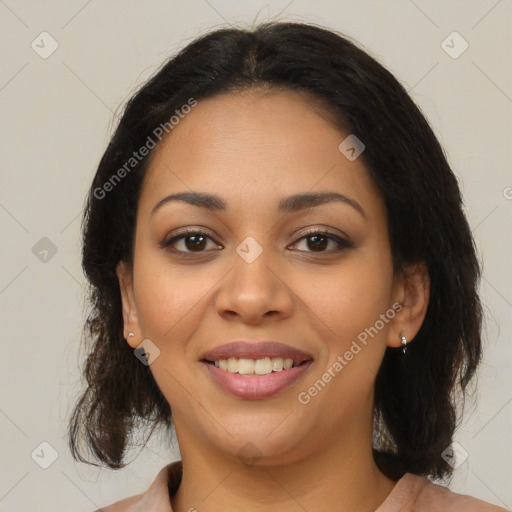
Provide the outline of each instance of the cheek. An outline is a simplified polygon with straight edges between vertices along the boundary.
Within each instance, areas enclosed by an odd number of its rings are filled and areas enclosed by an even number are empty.
[[[336,272],[316,280],[315,293],[310,295],[313,311],[321,320],[318,332],[322,338],[322,352],[320,356],[319,369],[313,381],[307,384],[315,387],[312,391],[316,393],[316,388],[323,389],[322,385],[316,386],[317,379],[325,378],[329,381],[326,391],[318,392],[323,397],[316,403],[336,407],[342,406],[347,410],[353,410],[361,405],[361,400],[372,392],[375,377],[385,352],[388,324],[380,318],[389,310],[392,281],[392,269],[390,264],[382,264],[382,259],[374,255],[359,255]]]
[[[186,414],[190,404],[190,373],[197,356],[190,341],[196,338],[195,333],[199,330],[204,318],[204,304],[211,286],[206,279],[195,276],[191,270],[183,270],[178,267],[156,261],[146,261],[143,266],[141,258],[140,271],[135,267],[135,287],[139,324],[144,338],[149,338],[160,350],[159,357],[151,364],[150,369],[156,382],[175,413]]]
[[[153,340],[164,348],[169,348],[169,341],[173,340],[173,346],[182,345],[185,337],[191,334],[190,329],[199,323],[198,317],[202,301],[207,300],[208,291],[211,286],[205,278],[191,269],[162,263],[160,258],[147,259],[141,258],[139,267],[135,266],[135,295],[137,299],[137,308],[140,327],[144,336]]]
[[[324,341],[330,340],[330,351],[335,348],[340,350],[366,328],[373,326],[378,319],[389,307],[392,282],[390,265],[382,265],[380,258],[357,255],[342,265],[322,274],[316,274],[313,279],[297,279],[297,294],[314,314],[311,319],[318,318],[319,327],[327,337]],[[301,282],[308,282],[305,286]]]
[[[304,301],[313,314],[309,314],[311,322],[318,326],[317,332],[322,341],[322,347],[317,372],[302,390],[302,399],[309,400],[313,410],[320,414],[327,409],[346,412],[331,417],[325,424],[341,423],[370,400],[375,378],[386,348],[385,340],[389,321],[394,317],[389,314],[389,302],[391,290],[391,269],[380,265],[377,258],[374,265],[361,259],[356,263],[349,265],[330,275],[315,279],[315,286],[310,288],[309,295],[306,288],[302,290]],[[382,321],[383,314],[388,322]]]

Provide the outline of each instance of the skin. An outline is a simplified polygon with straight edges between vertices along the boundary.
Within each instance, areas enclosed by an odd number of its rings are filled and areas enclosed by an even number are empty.
[[[361,158],[350,162],[337,148],[347,135],[335,127],[319,103],[305,93],[254,90],[202,100],[154,151],[138,204],[133,268],[121,262],[117,270],[122,294],[125,336],[132,349],[148,338],[162,351],[149,368],[172,409],[184,470],[182,482],[171,502],[174,511],[214,512],[229,509],[244,511],[375,511],[396,484],[379,471],[372,458],[372,415],[375,377],[387,346],[399,348],[401,332],[412,342],[425,317],[429,296],[429,278],[424,264],[410,265],[404,274],[393,274],[385,205]],[[274,397],[262,400],[245,400],[230,395],[216,385],[199,360],[203,351],[240,338],[277,340],[313,354],[314,363],[298,382]],[[306,406],[299,403],[298,394],[309,389],[346,352],[361,331],[371,326],[397,302],[403,307]],[[363,207],[365,217],[349,204],[333,202],[288,214],[277,213],[278,200],[293,194],[330,191],[345,194]],[[227,202],[228,210],[214,212],[182,202],[169,202],[151,215],[154,205],[169,194],[192,191],[214,193]],[[159,245],[187,225],[211,236],[196,253],[189,237],[173,243],[181,255]],[[355,245],[338,251],[334,240],[318,249],[305,231],[312,227],[325,228]],[[255,239],[264,251],[254,262],[248,264],[235,250],[248,235]],[[239,453],[255,455],[249,464]]]

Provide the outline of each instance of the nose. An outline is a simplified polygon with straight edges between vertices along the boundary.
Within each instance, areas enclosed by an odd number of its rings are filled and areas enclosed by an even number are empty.
[[[291,315],[294,307],[293,292],[280,271],[276,268],[272,268],[268,251],[266,248],[257,259],[251,262],[246,261],[235,253],[233,257],[234,268],[221,280],[220,287],[216,295],[215,304],[217,312],[223,319],[248,324],[261,324],[273,319],[275,321],[287,318]]]

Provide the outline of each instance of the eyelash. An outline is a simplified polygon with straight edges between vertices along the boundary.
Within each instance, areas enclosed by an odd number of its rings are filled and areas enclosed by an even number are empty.
[[[336,249],[328,251],[298,251],[315,254],[329,254],[341,252],[345,249],[354,247],[354,244],[347,239],[342,238],[327,230],[322,230],[317,228],[313,228],[302,235],[294,244],[299,242],[312,236],[322,236],[337,243],[339,245]],[[206,250],[194,252],[195,251],[185,251],[177,250],[171,246],[178,241],[193,235],[199,235],[208,238],[216,243],[211,236],[204,232],[196,229],[187,229],[179,234],[168,239],[159,244],[161,248],[167,249],[171,252],[181,255],[186,255],[201,254],[206,252]]]

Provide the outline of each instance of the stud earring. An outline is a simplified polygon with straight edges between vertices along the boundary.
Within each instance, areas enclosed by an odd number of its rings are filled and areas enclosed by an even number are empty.
[[[129,332],[127,336],[129,338],[131,338],[135,336],[136,335],[132,332]]]
[[[407,340],[404,334],[400,334],[401,344],[403,348],[403,353],[405,354],[407,350]]]

